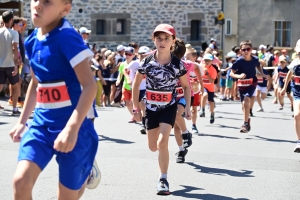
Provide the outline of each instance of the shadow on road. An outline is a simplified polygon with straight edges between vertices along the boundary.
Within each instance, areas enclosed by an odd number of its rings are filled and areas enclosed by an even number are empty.
[[[253,171],[245,170],[237,171],[225,169],[215,168],[207,167],[195,164],[196,163],[189,162],[185,162],[189,165],[193,167],[197,170],[199,170],[198,172],[202,173],[218,175],[223,176],[227,175],[235,177],[255,177],[252,175]]]
[[[252,135],[256,138],[245,138],[248,140],[259,140],[272,142],[276,142],[289,143],[293,143],[294,145],[295,141],[285,140],[275,139],[267,138],[255,135]]]
[[[214,124],[212,125],[206,125],[204,126],[211,127],[217,127],[217,126],[221,128],[225,128],[238,129],[236,130],[240,129],[240,127],[236,127],[230,126],[219,124]]]
[[[99,141],[108,141],[121,144],[133,144],[134,142],[129,141],[120,139],[112,138],[102,135],[98,135],[99,137]]]
[[[0,122],[0,125],[9,124],[5,122],[4,122]]]
[[[215,118],[222,118],[226,119],[235,120],[241,121],[241,119],[239,118],[234,118],[228,117],[218,116]]]
[[[203,133],[199,133],[198,136],[205,136],[218,138],[231,139],[241,139],[241,138],[226,136],[221,135],[207,134]]]
[[[229,197],[213,194],[194,194],[190,192],[198,190],[204,190],[204,189],[191,186],[180,185],[185,189],[174,191],[170,195],[177,196],[192,199],[196,199],[209,200],[213,199],[214,200],[249,200],[245,198],[237,198],[237,199]]]

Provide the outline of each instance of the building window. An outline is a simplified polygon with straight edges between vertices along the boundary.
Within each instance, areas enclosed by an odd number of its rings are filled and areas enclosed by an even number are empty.
[[[230,19],[226,19],[225,22],[225,35],[232,35],[232,20]]]
[[[105,35],[105,20],[96,20],[96,34],[99,35]]]
[[[274,46],[286,47],[290,47],[291,45],[291,21],[275,21],[274,24]]]
[[[200,24],[201,24],[200,20],[191,20],[191,31],[190,35],[191,33],[190,39],[193,40],[200,40]]]
[[[119,35],[124,35],[125,33],[125,21],[126,23],[125,19],[117,19],[116,26],[116,34]]]

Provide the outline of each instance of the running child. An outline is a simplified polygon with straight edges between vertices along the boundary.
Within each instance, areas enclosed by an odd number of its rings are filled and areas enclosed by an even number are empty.
[[[276,77],[275,79],[277,83],[278,81],[278,91],[279,91],[277,96],[280,106],[279,110],[283,110],[284,102],[284,96],[279,93],[282,89],[284,86],[286,79],[287,74],[289,71],[290,70],[286,67],[287,65],[287,61],[285,56],[280,56],[279,59],[279,65],[277,69],[278,72]],[[293,111],[293,98],[291,94],[291,86],[289,81],[286,89],[286,93],[288,98],[289,98],[291,105],[291,111]]]
[[[191,146],[192,144],[192,135],[188,130],[183,116],[185,115],[184,111],[186,106],[186,102],[184,96],[184,92],[180,81],[178,81],[176,89],[177,93],[177,112],[174,129],[174,133],[177,144],[179,148],[179,152],[176,153],[177,158],[176,159],[176,163],[184,163],[185,161],[185,156],[188,152],[187,148]],[[186,61],[182,61],[187,71],[187,75],[190,85],[190,76],[191,72],[194,72],[198,78],[199,79],[201,79],[201,75],[199,67],[193,62],[188,60],[184,60]],[[181,59],[184,57],[186,50],[185,44],[183,40],[176,38],[175,43],[176,48],[173,53],[174,55],[175,56]],[[191,90],[191,101],[193,104],[193,90]]]
[[[94,129],[92,122],[86,116],[94,100],[97,88],[93,75],[91,71],[89,62],[94,55],[83,42],[81,37],[64,17],[70,12],[72,0],[53,0],[47,3],[43,1],[31,1],[32,22],[36,28],[26,40],[25,45],[28,59],[30,60],[32,79],[29,85],[23,111],[17,123],[10,132],[13,142],[21,142],[20,145],[17,168],[13,179],[14,195],[14,200],[23,199],[32,199],[32,189],[40,173],[44,169],[55,153],[59,169],[58,199],[78,200],[84,191],[85,184],[93,166],[93,162],[97,151],[98,143],[98,136]],[[21,138],[21,135],[25,128],[26,122],[31,114],[34,108],[35,110],[33,120],[28,131]]]
[[[251,41],[247,40],[241,42],[240,46],[242,54],[242,56],[238,58],[234,64],[233,63],[232,70],[230,76],[238,79],[238,86],[240,94],[244,116],[244,123],[239,131],[243,133],[247,133],[249,132],[251,127],[250,124],[250,99],[255,97],[253,97],[253,95],[255,91],[257,83],[256,71],[256,67],[259,71],[261,75],[262,74],[265,79],[267,77],[264,75],[258,59],[258,58],[251,55],[252,48],[252,44]]]
[[[288,87],[290,80],[292,80],[292,85],[291,83],[294,99],[293,103],[294,111],[294,117],[295,129],[297,136],[297,141],[296,146],[294,150],[295,153],[300,153],[300,57],[300,39],[299,39],[296,44],[295,51],[297,53],[298,57],[294,59],[290,65],[288,67],[290,70],[287,75],[286,78],[286,82],[285,80],[284,86],[280,92],[282,96],[284,95]]]
[[[215,92],[214,94],[215,89],[214,84],[215,80],[217,77],[217,73],[218,73],[214,66],[213,67],[212,62],[214,58],[211,54],[208,53],[204,55],[203,59],[205,64],[203,68],[204,72],[204,76],[202,77],[204,89],[204,93],[203,93],[201,102],[202,108],[199,114],[201,118],[202,117],[205,117],[205,108],[206,102],[208,99],[211,114],[210,119],[210,124],[213,124],[215,120],[214,110],[215,106],[214,98]]]
[[[200,72],[200,76],[198,77],[194,71],[196,70],[190,72],[190,79],[191,89],[194,95],[193,97],[191,113],[192,115],[192,133],[196,133],[195,134],[199,133],[196,125],[197,117],[197,110],[200,105],[201,97],[201,96],[204,92],[202,77],[204,74],[203,68],[197,63],[196,64],[197,57],[198,59],[197,51],[193,48],[189,49],[188,49],[185,56],[187,61],[191,61],[199,68]]]
[[[261,74],[260,75],[257,69],[257,74],[256,74],[258,81],[258,83],[256,87],[256,99],[258,104],[260,108],[256,111],[259,112],[264,112],[264,110],[262,104],[262,100],[264,100],[267,96],[268,91],[267,87],[268,79],[264,78]],[[265,60],[261,59],[259,61],[261,66],[263,70],[263,73],[267,75],[268,73],[268,71],[263,68],[264,66],[265,68],[266,64]]]
[[[137,121],[141,121],[141,115],[138,108],[139,104],[138,98],[140,84],[146,74],[146,97],[145,101],[146,105],[146,112],[145,119],[147,131],[149,149],[154,152],[158,151],[158,159],[160,170],[160,174],[157,187],[157,195],[170,195],[169,184],[167,180],[167,176],[169,161],[168,141],[171,130],[175,122],[177,110],[177,105],[176,101],[177,95],[175,88],[179,79],[184,92],[184,96],[186,101],[185,115],[187,119],[191,119],[190,106],[190,89],[187,76],[186,75],[187,72],[183,64],[180,59],[172,55],[172,51],[177,47],[175,44],[176,34],[175,30],[171,25],[165,24],[160,24],[155,29],[152,36],[152,39],[157,49],[155,53],[145,58],[141,64],[136,75],[133,85],[133,107],[134,119]]]

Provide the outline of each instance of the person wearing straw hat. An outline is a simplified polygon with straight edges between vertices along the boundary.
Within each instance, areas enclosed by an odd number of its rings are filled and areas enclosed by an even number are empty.
[[[295,153],[300,153],[300,61],[299,57],[300,53],[300,39],[296,42],[295,51],[297,53],[298,57],[292,61],[292,62],[288,67],[290,70],[287,75],[286,78],[286,82],[285,80],[284,86],[280,92],[281,95],[285,95],[288,86],[290,81],[291,81],[292,90],[294,99],[293,103],[294,111],[295,130],[297,135],[297,141],[296,146],[294,150]],[[292,78],[293,75],[293,80]]]

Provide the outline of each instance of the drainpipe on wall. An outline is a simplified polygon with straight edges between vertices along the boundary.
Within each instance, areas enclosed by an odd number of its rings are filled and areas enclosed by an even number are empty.
[[[222,45],[221,43],[223,55],[222,56],[222,63],[224,63],[224,54],[225,56],[224,43],[225,38],[224,35],[224,27],[225,27],[223,23],[222,28],[222,37],[221,35],[222,39],[222,43],[221,41]],[[222,3],[221,7],[222,5],[222,10],[225,15],[226,18],[226,14],[224,10],[224,0],[222,0],[221,4]]]

